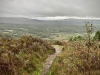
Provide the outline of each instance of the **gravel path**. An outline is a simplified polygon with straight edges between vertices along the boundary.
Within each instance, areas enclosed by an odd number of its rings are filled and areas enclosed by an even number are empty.
[[[46,60],[43,66],[41,71],[41,75],[46,75],[49,70],[49,69],[57,55],[62,51],[62,47],[58,45],[53,45],[54,49],[55,47],[56,52],[53,54],[49,55],[49,56]]]

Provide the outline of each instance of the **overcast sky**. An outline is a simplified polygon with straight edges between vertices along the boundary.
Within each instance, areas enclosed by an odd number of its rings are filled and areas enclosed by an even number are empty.
[[[61,18],[71,17],[80,18],[100,18],[100,0],[0,0],[0,16],[3,17],[20,17],[35,18],[48,18],[46,19],[50,18],[52,19],[56,18],[60,19]]]

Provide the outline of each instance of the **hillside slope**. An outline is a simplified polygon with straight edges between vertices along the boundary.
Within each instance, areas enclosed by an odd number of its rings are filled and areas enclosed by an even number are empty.
[[[8,38],[2,37],[4,38],[0,38],[0,75],[38,75],[40,72],[40,68],[41,68],[44,61],[47,57],[50,54],[55,52],[55,49],[47,43],[41,39],[39,38],[34,38],[30,36],[24,36],[18,39],[12,38]]]

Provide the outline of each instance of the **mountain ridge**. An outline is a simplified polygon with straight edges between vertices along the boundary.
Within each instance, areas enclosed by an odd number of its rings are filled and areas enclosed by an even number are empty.
[[[15,24],[40,24],[38,25],[43,24],[49,24],[47,23],[54,24],[60,24],[64,25],[62,24],[66,25],[64,24],[69,25],[82,25],[86,22],[85,21],[93,22],[93,24],[98,25],[100,24],[100,20],[92,19],[74,19],[70,18],[72,19],[68,18],[70,19],[55,20],[44,20],[32,19],[26,18],[20,17],[22,18],[18,17],[0,17],[0,23],[4,23]]]

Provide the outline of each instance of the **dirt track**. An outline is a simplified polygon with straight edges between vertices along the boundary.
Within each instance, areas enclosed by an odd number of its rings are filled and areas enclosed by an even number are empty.
[[[54,49],[55,47],[56,52],[48,57],[45,62],[43,66],[41,71],[41,75],[46,75],[48,73],[49,69],[57,55],[62,51],[62,47],[58,45],[53,45]]]

